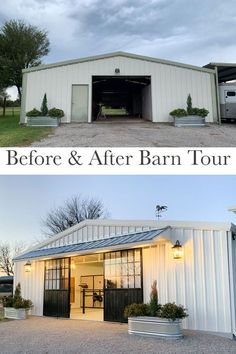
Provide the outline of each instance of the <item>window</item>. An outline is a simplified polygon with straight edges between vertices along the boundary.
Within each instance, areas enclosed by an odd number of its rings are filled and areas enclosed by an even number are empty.
[[[57,259],[53,260],[45,261],[45,290],[55,290],[68,289],[69,285],[69,260],[68,258],[65,258],[61,259]]]
[[[232,97],[236,95],[236,92],[234,91],[227,91],[227,96]]]
[[[141,288],[141,249],[135,249],[131,250],[120,251],[107,253],[106,252],[104,261],[105,267],[105,288]]]

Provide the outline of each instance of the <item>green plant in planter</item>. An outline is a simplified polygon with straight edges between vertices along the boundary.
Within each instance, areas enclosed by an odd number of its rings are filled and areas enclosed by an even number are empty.
[[[158,302],[158,296],[157,285],[157,281],[155,280],[151,286],[150,301],[149,308],[150,316],[157,316],[158,313],[161,307],[161,306]]]
[[[32,110],[27,112],[26,115],[28,117],[34,117],[41,116],[42,115],[40,111],[35,108]]]
[[[28,299],[24,299],[21,295],[21,287],[19,282],[15,290],[14,296],[4,297],[2,300],[3,306],[6,307],[12,307],[16,309],[22,308],[26,309],[30,309],[33,305],[32,301]]]
[[[60,118],[64,116],[64,111],[60,109],[53,107],[55,108],[53,108],[48,111],[48,115],[51,117]]]
[[[187,116],[187,111],[185,109],[179,108],[177,109],[176,109],[170,112],[169,114],[174,117],[182,117]]]
[[[192,113],[192,99],[190,93],[187,98],[187,110],[186,110],[188,115],[191,115]]]
[[[194,107],[196,108],[192,108],[192,115],[197,115],[203,117],[203,118],[207,116],[209,112],[207,109],[203,108],[198,108]]]
[[[41,107],[41,111],[43,116],[46,116],[48,113],[47,100],[47,96],[45,92],[43,99]]]
[[[174,321],[177,319],[182,319],[188,316],[187,311],[182,305],[177,305],[174,303],[166,303],[166,304],[161,306],[160,312],[158,314],[159,317],[166,318]]]
[[[133,303],[133,304],[126,306],[124,310],[124,317],[126,318],[131,317],[144,316],[148,316],[150,312],[149,305],[145,304],[139,304]]]

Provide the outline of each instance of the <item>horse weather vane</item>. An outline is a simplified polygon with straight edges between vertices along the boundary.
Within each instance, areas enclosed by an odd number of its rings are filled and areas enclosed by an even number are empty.
[[[167,209],[168,207],[164,205],[163,206],[159,205],[156,205],[156,209],[155,210],[157,219],[159,220],[162,216],[161,214],[166,211],[167,211]]]

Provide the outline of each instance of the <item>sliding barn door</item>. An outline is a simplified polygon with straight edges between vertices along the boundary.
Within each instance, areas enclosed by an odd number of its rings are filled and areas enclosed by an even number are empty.
[[[107,321],[128,322],[124,317],[124,310],[127,305],[134,303],[143,303],[142,272],[142,256],[141,249],[133,249],[129,250],[119,251],[106,253],[104,262],[105,278],[104,301],[104,320]]]
[[[44,302],[44,310],[43,312],[44,316],[62,317],[69,318],[70,316],[70,258],[62,258],[53,260],[45,261],[45,269]]]

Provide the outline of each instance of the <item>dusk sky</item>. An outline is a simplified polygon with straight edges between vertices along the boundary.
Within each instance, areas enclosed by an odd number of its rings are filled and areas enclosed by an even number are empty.
[[[228,207],[236,204],[236,176],[230,176],[0,176],[0,240],[10,242],[21,240],[30,243],[43,239],[41,231],[41,218],[45,216],[50,209],[62,205],[65,200],[76,194],[81,194],[85,197],[92,197],[101,199],[110,214],[110,218],[119,219],[155,219],[155,204],[168,205],[168,211],[163,214],[162,220],[188,220],[211,221],[230,221],[236,223],[236,215],[227,211]]]

